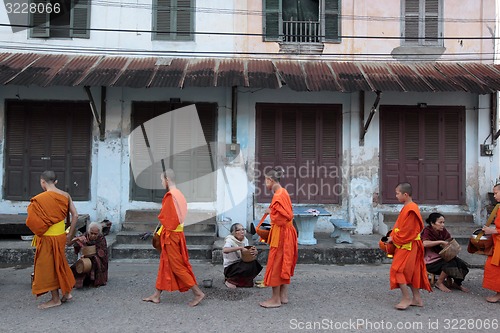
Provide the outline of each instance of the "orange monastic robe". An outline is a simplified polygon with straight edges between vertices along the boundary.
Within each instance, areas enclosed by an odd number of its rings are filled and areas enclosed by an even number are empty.
[[[183,230],[184,221],[187,214],[187,203],[184,196],[178,189],[174,188],[169,190],[165,195],[162,201],[162,207],[158,218],[163,227],[160,235],[162,248],[156,285],[157,290],[177,291],[185,292],[197,284],[191,265],[189,261],[187,246]]]
[[[294,275],[294,271],[298,257],[298,252],[297,233],[293,224],[293,211],[290,197],[286,189],[282,188],[275,192],[270,207],[271,229],[268,240],[270,247],[264,280],[266,286],[276,287],[285,284],[290,284],[290,278]]]
[[[391,236],[396,247],[390,271],[390,289],[398,288],[400,284],[404,284],[411,285],[416,288],[431,291],[431,289],[427,274],[424,259],[424,247],[420,238],[420,234],[424,227],[422,218],[418,207],[416,203],[410,202],[403,207],[394,226]]]
[[[69,198],[53,191],[46,191],[32,198],[30,204],[27,209],[28,215],[26,224],[36,236],[36,249],[34,263],[34,278],[32,286],[32,293],[38,296],[52,290],[61,289],[64,294],[69,293],[75,285],[75,280],[67,260],[65,252],[66,237],[64,221],[68,213]],[[58,228],[61,233],[57,235],[48,231],[50,227],[61,222],[64,224]],[[49,232],[52,235],[43,235]]]
[[[499,234],[492,234],[494,245],[494,251],[492,256],[488,256],[484,267],[483,288],[489,289],[496,292],[500,292],[500,214],[497,214],[494,222],[496,229]]]

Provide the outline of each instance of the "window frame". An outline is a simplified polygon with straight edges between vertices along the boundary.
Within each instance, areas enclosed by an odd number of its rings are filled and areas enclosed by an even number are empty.
[[[153,41],[185,41],[187,42],[195,40],[195,26],[196,10],[195,12],[196,4],[196,0],[153,0],[152,21],[152,33],[151,37]],[[177,30],[178,29],[177,25],[179,16],[178,5],[179,1],[189,1],[191,10],[190,9],[189,24],[189,35],[179,37]],[[169,22],[164,22],[163,24],[169,23],[169,33],[159,33],[158,25],[160,20],[158,10],[159,5],[158,4],[159,1],[168,1],[171,9],[170,12]]]
[[[90,39],[90,24],[92,0],[69,0],[70,5],[69,24],[69,37],[50,37],[50,13],[31,13],[28,15],[29,21],[29,25],[34,27],[28,29],[30,39],[31,38],[61,38],[65,39],[70,38],[79,38]],[[48,3],[52,0],[30,0],[30,3]],[[85,21],[84,26],[75,27],[75,24],[81,24]],[[42,24],[34,26],[36,22],[43,22]]]
[[[401,29],[402,45],[406,46],[429,47],[427,46],[441,47],[445,44],[442,38],[443,34],[443,0],[437,0],[438,12],[437,13],[426,13],[425,9],[427,0],[409,0],[412,1],[418,1],[419,5],[417,22],[418,35],[416,41],[412,39],[407,39],[406,26],[407,16],[406,7],[408,0],[403,0],[401,3]],[[435,41],[430,37],[426,36],[425,22],[430,17],[435,17],[437,22],[437,33]]]
[[[320,43],[330,42],[331,43],[341,43],[341,0],[319,0],[319,5]],[[284,42],[283,21],[283,5],[282,0],[262,0],[263,15],[263,42],[279,42],[293,44],[302,44],[307,42],[294,41],[294,42]],[[327,15],[337,16],[337,37],[327,37],[327,28],[326,21]],[[267,31],[268,23],[277,13],[278,19],[277,35],[273,34],[268,35]],[[336,2],[338,10],[331,9],[327,9],[327,1],[330,1],[329,4]]]

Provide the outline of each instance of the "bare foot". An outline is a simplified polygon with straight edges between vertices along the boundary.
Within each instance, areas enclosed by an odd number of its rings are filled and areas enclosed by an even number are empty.
[[[225,283],[226,287],[227,287],[231,289],[236,289],[237,287],[237,286],[227,281]]]
[[[198,305],[203,299],[205,296],[205,294],[204,293],[200,291],[201,292],[197,293],[192,301],[188,303],[190,307],[194,307]]]
[[[452,291],[446,287],[443,283],[437,282],[436,281],[435,287],[442,291],[448,293]]]
[[[38,309],[47,309],[53,307],[60,306],[61,304],[61,300],[55,301],[51,299],[47,302],[43,303],[39,305],[38,304]]]
[[[401,310],[406,310],[411,304],[412,303],[411,300],[407,300],[405,299],[403,300],[402,300],[396,305],[395,306],[396,309]]]
[[[497,293],[497,295],[486,297],[486,300],[491,303],[495,303],[500,301],[500,297]]]
[[[152,295],[148,297],[143,299],[143,301],[147,302],[151,302],[156,304],[160,303],[160,297],[156,297],[155,295]]]
[[[281,297],[281,304],[287,304],[288,302],[288,298]]]
[[[271,300],[266,300],[268,301],[260,302],[259,305],[265,308],[277,308],[281,306],[281,304],[280,302],[276,302]]]
[[[67,301],[71,301],[73,297],[70,293],[63,295],[61,299],[61,303],[66,303]]]
[[[469,289],[461,285],[459,285],[455,283],[453,283],[452,286],[452,288],[468,293],[469,291]]]
[[[423,307],[423,302],[420,298],[420,300],[417,300],[413,299],[410,305],[412,306]]]

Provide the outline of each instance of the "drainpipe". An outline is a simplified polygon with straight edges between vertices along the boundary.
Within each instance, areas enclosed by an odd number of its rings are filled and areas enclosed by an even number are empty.
[[[231,144],[236,144],[237,142],[237,86],[233,86],[232,89],[232,98],[231,119]]]

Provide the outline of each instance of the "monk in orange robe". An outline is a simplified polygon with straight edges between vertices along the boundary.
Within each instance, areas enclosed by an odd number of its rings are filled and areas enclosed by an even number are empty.
[[[271,222],[271,228],[268,240],[270,247],[264,280],[264,285],[272,287],[272,296],[270,299],[260,303],[261,306],[267,308],[275,308],[288,303],[288,289],[291,277],[294,275],[294,271],[298,257],[298,250],[297,233],[293,224],[293,211],[290,197],[286,189],[280,186],[280,179],[285,171],[281,168],[275,168],[267,174],[265,179],[266,187],[274,192],[273,198],[270,206],[266,209],[266,213],[270,214]]]
[[[484,233],[492,235],[494,250],[492,256],[488,256],[484,267],[483,288],[489,289],[494,291],[497,293],[486,298],[487,302],[495,303],[500,301],[500,214],[497,214],[494,221],[495,227],[483,227]],[[496,184],[493,189],[494,197],[497,202],[500,202],[500,184]]]
[[[156,291],[150,296],[142,300],[154,303],[159,303],[162,291],[166,290],[171,292],[179,290],[181,292],[192,290],[194,298],[188,305],[193,307],[199,304],[205,295],[198,286],[189,260],[186,242],[183,230],[185,218],[187,214],[187,203],[184,196],[176,187],[173,169],[169,169],[161,174],[162,185],[166,188],[167,192],[162,201],[162,207],[158,217],[161,224],[160,230],[158,230],[161,242],[161,250],[159,267],[156,284]]]
[[[408,183],[401,183],[396,188],[396,197],[404,206],[400,213],[388,240],[395,245],[395,251],[390,272],[390,289],[400,288],[402,295],[402,299],[395,307],[400,310],[406,310],[410,305],[423,307],[423,302],[418,289],[432,290],[427,276],[424,258],[424,248],[423,243],[420,238],[420,234],[424,227],[423,221],[417,204],[412,201],[412,186]],[[407,287],[410,286],[413,296],[411,297]]]
[[[27,210],[28,214],[26,224],[35,235],[33,243],[36,247],[34,263],[34,277],[32,285],[32,293],[38,296],[51,291],[51,300],[39,305],[38,308],[43,309],[61,305],[61,303],[73,298],[70,293],[75,284],[75,279],[65,256],[65,246],[71,243],[78,217],[76,209],[69,194],[56,188],[57,181],[55,173],[51,171],[44,171],[41,176],[40,184],[44,192],[32,198]],[[69,212],[71,216],[71,225],[68,235],[66,235],[65,220]],[[62,299],[59,295],[59,288],[62,292]]]

